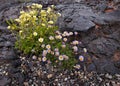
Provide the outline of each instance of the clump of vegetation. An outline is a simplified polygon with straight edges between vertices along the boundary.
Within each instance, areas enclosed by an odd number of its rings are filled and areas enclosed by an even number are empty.
[[[75,58],[75,54],[78,50],[77,44],[78,46],[79,42],[79,41],[68,42],[69,40],[69,36],[72,36],[73,34],[77,34],[77,31],[76,33],[64,31],[62,34],[58,29],[58,28],[55,24],[58,18],[61,14],[54,11],[54,5],[52,5],[49,7],[45,9],[43,9],[41,4],[32,4],[31,6],[27,6],[27,10],[25,11],[21,11],[20,14],[19,18],[8,22],[9,24],[8,29],[9,29],[14,32],[15,32],[16,36],[17,36],[17,40],[15,46],[18,49],[22,51],[26,54],[33,54],[38,55],[42,62],[46,62],[48,61],[55,65],[65,68],[71,68],[75,65],[77,61]]]

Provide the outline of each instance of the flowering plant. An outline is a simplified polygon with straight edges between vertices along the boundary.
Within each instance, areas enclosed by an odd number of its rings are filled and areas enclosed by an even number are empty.
[[[14,20],[15,21],[8,22],[9,25],[8,28],[9,29],[16,32],[17,40],[15,45],[16,47],[17,48],[22,51],[26,54],[33,54],[38,55],[39,58],[41,58],[41,61],[44,62],[50,61],[53,65],[58,65],[65,68],[72,68],[77,61],[74,56],[73,50],[75,52],[79,51],[78,50],[77,47],[75,46],[80,43],[77,41],[75,41],[71,44],[75,45],[73,48],[70,45],[68,41],[69,41],[69,36],[73,35],[73,32],[69,32],[65,31],[66,32],[62,33],[58,30],[58,28],[55,24],[55,23],[60,15],[60,13],[55,12],[54,9],[55,8],[54,5],[52,5],[49,7],[45,9],[43,9],[41,4],[32,4],[31,6],[27,6],[27,10],[25,11],[21,11],[20,14],[19,18]]]

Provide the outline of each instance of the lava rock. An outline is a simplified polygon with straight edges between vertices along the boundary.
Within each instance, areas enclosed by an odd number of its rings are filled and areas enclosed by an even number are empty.
[[[14,49],[12,47],[11,49],[3,48],[4,49],[0,50],[1,51],[0,54],[0,59],[9,60],[17,59],[17,55]]]
[[[96,68],[96,66],[92,63],[93,64],[89,64],[87,67],[87,71],[91,72],[92,71],[97,71]]]
[[[93,21],[100,25],[112,25],[119,24],[120,20],[119,14],[120,16],[120,10],[114,10],[116,11],[106,13],[102,13],[97,16]]]
[[[120,70],[119,69],[115,67],[113,63],[108,63],[110,64],[105,65],[103,69],[104,69],[105,72],[112,74],[117,74],[115,73],[120,74]]]
[[[10,78],[6,77],[0,76],[0,86],[5,86],[10,84],[11,80]]]
[[[60,29],[60,30],[79,31],[86,31],[94,27],[95,27],[95,25],[92,21],[92,20],[96,14],[92,12],[92,10],[88,7],[78,4],[71,4],[67,5],[61,5],[56,8],[61,11],[62,16],[60,17],[58,21],[58,25]]]
[[[108,58],[112,57],[113,54],[115,50],[117,50],[118,47],[120,47],[119,43],[118,43],[114,40],[110,39],[107,39],[102,37],[101,38],[94,40],[88,44],[89,51],[93,53],[99,57],[104,57],[102,58],[106,57],[110,57]]]

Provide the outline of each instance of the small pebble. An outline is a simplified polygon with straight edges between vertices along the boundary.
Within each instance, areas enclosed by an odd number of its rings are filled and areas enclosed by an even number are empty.
[[[28,82],[24,82],[24,86],[29,86]]]
[[[109,79],[112,79],[112,75],[106,74],[105,77]]]
[[[106,86],[110,86],[110,84],[108,83],[106,83]]]
[[[53,74],[48,74],[50,75],[47,75],[48,80],[49,79],[53,77]]]
[[[64,81],[67,81],[68,79],[69,78],[65,78]]]
[[[59,79],[55,79],[56,83],[58,80]]]
[[[119,74],[115,74],[115,76],[120,77],[120,75]]]

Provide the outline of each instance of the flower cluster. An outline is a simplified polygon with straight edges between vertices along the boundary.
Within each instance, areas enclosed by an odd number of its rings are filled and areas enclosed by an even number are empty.
[[[77,39],[71,40],[72,35],[73,36],[77,36],[78,34],[78,32],[67,32],[69,31],[60,32],[55,24],[57,20],[58,17],[62,15],[61,14],[54,11],[55,6],[53,5],[52,5],[49,7],[43,9],[41,4],[37,4],[33,3],[31,6],[27,6],[28,9],[25,11],[20,11],[20,15],[19,18],[18,18],[13,21],[8,22],[9,26],[8,27],[11,31],[15,31],[15,32],[17,36],[16,45],[15,43],[16,48],[22,51],[26,54],[34,54],[40,57],[39,60],[39,61],[51,63],[54,65],[56,65],[65,68],[70,68],[74,67],[76,68],[80,68],[80,65],[74,66],[77,62],[78,61],[84,61],[84,56],[80,55],[78,59],[75,59],[75,55],[77,54],[78,56],[79,52],[79,48],[78,47],[81,42],[76,40]],[[83,48],[84,53],[87,53],[87,49],[85,48]],[[38,57],[34,56],[33,55],[33,59],[35,59]]]
[[[78,51],[77,44],[78,46],[79,42],[75,41],[72,42],[72,46],[69,42],[70,38],[70,36],[75,35],[77,35],[77,31],[76,33],[72,32],[64,31],[63,33],[59,31],[57,26],[55,24],[57,20],[58,17],[62,15],[61,14],[54,11],[55,6],[53,5],[52,5],[49,7],[43,9],[41,4],[35,4],[35,3],[30,6],[27,6],[28,9],[25,11],[20,11],[20,14],[19,18],[15,19],[14,21],[10,21],[8,28],[9,29],[11,29],[11,31],[16,31],[17,39],[16,44],[16,48],[22,51],[26,54],[30,54],[31,53],[40,57],[39,60],[43,62],[50,62],[54,65],[60,66],[66,68],[72,68],[75,64],[78,61],[74,58],[74,54],[73,51],[76,52]],[[36,58],[35,56],[32,58]]]

